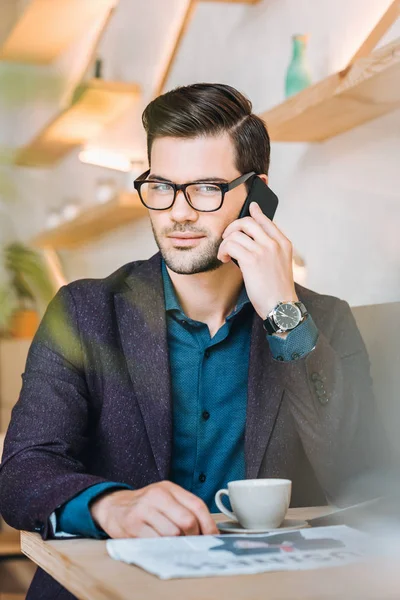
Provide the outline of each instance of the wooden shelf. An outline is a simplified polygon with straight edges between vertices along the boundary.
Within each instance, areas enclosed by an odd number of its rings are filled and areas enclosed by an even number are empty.
[[[73,149],[85,143],[91,138],[96,136],[101,130],[124,112],[138,99],[140,94],[139,87],[135,84],[105,81],[100,79],[94,79],[89,82],[78,87],[70,106],[60,114],[27,146],[18,151],[15,164],[22,166],[51,167]]]
[[[136,193],[121,193],[117,198],[105,204],[99,204],[88,209],[82,212],[74,219],[63,224],[56,228],[44,232],[33,240],[33,244],[42,248],[50,247],[60,249],[67,249],[77,247],[93,240],[121,226],[129,223],[136,219],[143,217],[147,214],[147,210],[142,204]]]
[[[31,0],[19,19],[15,24],[7,38],[2,43],[0,49],[0,60],[12,61],[40,65],[51,63],[63,53],[74,40],[84,35],[94,22],[103,14],[115,6],[118,0]]]
[[[400,107],[400,38],[367,56],[357,59],[349,68],[326,79],[304,90],[283,103],[260,115],[266,123],[272,141],[320,141],[325,140],[392,111]]]

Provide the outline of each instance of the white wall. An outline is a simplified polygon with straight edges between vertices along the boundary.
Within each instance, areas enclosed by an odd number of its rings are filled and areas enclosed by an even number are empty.
[[[308,286],[320,292],[333,294],[346,299],[353,305],[400,300],[400,207],[399,188],[400,110],[320,144],[272,144],[270,183],[281,200],[276,222],[292,240],[308,266]],[[229,5],[222,3],[200,4],[188,31],[166,89],[199,81],[224,82],[235,86],[251,98],[255,112],[262,112],[283,100],[284,74],[290,58],[292,33],[310,33],[309,60],[315,81],[343,67],[389,4],[390,0],[265,0],[255,6]],[[170,32],[174,28],[187,0],[175,0],[167,4],[160,0],[143,3],[138,0],[121,0],[121,5],[102,45],[106,76],[138,81],[144,86],[144,104],[151,99],[152,86],[165,58]],[[12,180],[17,190],[17,198],[11,211],[19,234],[26,239],[41,229],[46,209],[69,195],[79,195],[84,203],[91,203],[96,178],[113,173],[79,164],[75,152],[54,171],[17,170]],[[69,279],[104,276],[125,262],[150,256],[156,249],[148,222],[144,219],[76,252],[62,254]],[[102,138],[113,146],[128,146],[143,150],[144,144],[137,115],[129,114]],[[400,21],[387,35],[385,41],[400,35]]]
[[[270,184],[281,200],[276,222],[290,238],[308,266],[307,285],[318,291],[343,297],[353,305],[400,300],[400,172],[399,167],[400,145],[400,110],[325,142],[318,144],[273,143],[271,155]],[[200,5],[192,28],[184,43],[168,87],[202,80],[227,82],[247,94],[253,102],[254,112],[263,112],[283,100],[284,76],[291,52],[290,36],[294,33],[310,33],[308,53],[310,66],[316,81],[343,67],[389,5],[390,0],[265,0],[254,7],[232,6],[226,12],[226,5]],[[400,35],[400,20],[381,43]]]

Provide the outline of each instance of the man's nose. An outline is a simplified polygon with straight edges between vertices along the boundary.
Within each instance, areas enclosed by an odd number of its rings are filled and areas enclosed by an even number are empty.
[[[175,221],[180,222],[189,221],[193,221],[197,220],[198,216],[198,212],[191,207],[187,201],[182,190],[178,190],[173,207],[171,209],[171,218]]]

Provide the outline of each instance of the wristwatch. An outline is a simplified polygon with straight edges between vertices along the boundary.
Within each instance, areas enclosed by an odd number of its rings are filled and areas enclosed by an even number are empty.
[[[271,311],[263,322],[263,327],[269,335],[276,333],[283,333],[292,330],[302,323],[308,314],[308,311],[302,302],[298,301],[299,302],[279,302],[277,306]]]

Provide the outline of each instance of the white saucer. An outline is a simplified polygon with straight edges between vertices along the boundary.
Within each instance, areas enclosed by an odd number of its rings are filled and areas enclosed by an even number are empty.
[[[229,521],[217,523],[217,526],[220,531],[224,533],[254,534],[261,533],[271,533],[304,528],[308,526],[307,522],[303,520],[294,519],[286,518],[283,522],[279,528],[275,528],[249,529],[244,528],[236,521]]]

